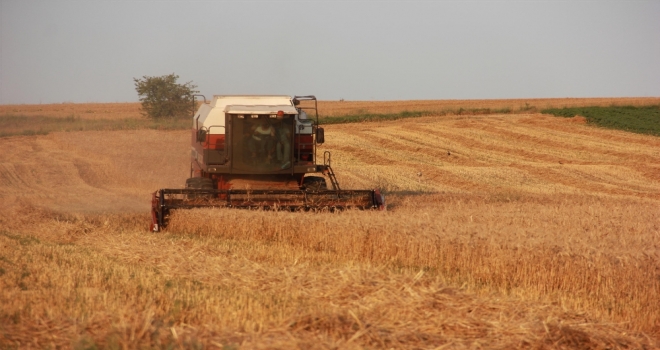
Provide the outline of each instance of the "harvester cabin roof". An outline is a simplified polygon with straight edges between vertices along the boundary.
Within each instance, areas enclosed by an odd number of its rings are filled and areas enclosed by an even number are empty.
[[[293,114],[297,115],[299,113],[295,107],[288,105],[229,105],[225,107],[225,113],[234,114],[248,114],[252,115],[277,114],[280,110],[285,114]]]
[[[275,112],[282,110],[287,114],[297,114],[297,112],[286,112],[291,109],[295,109],[291,96],[283,95],[214,95],[212,101],[208,104],[202,104],[195,115],[193,121],[193,128],[197,129],[203,127],[208,129],[210,134],[224,134],[225,118],[225,114],[227,106],[278,106],[279,108]],[[260,114],[256,112],[242,113],[245,114]],[[272,114],[270,112],[261,114]]]
[[[224,106],[229,105],[293,105],[291,96],[283,95],[214,95],[211,103],[211,107],[224,109]]]

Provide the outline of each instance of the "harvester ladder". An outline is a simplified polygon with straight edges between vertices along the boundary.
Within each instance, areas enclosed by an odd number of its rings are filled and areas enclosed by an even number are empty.
[[[337,191],[340,191],[340,187],[333,170],[331,166],[331,154],[329,151],[325,151],[324,154],[324,165],[327,169],[327,174],[330,179],[333,189]]]

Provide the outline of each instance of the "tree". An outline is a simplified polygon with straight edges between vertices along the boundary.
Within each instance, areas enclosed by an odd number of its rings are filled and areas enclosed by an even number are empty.
[[[134,78],[135,86],[140,100],[142,104],[142,114],[151,118],[176,117],[186,117],[191,115],[195,111],[194,94],[200,92],[195,90],[198,87],[190,82],[182,84],[176,83],[179,76],[172,73],[172,74],[156,77],[143,76],[141,79]]]

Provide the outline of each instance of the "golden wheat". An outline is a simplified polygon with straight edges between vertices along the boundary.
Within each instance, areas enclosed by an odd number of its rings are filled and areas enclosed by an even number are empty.
[[[151,235],[143,230],[145,215],[58,215],[35,211],[18,213],[24,220],[40,223],[20,236],[5,234],[0,238],[8,253],[3,260],[10,263],[1,294],[8,345],[33,341],[35,348],[91,339],[96,345],[159,346],[180,340],[184,346],[237,343],[249,347],[270,346],[283,347],[370,346],[387,347],[434,346],[475,347],[479,344],[499,347],[538,346],[560,344],[596,348],[641,346],[646,340],[627,336],[619,327],[623,325],[634,334],[637,325],[657,322],[657,306],[653,304],[648,267],[638,254],[620,255],[654,238],[644,234],[624,249],[610,244],[582,251],[589,243],[557,233],[554,240],[539,233],[536,237],[503,233],[479,234],[479,225],[443,233],[442,226],[456,227],[456,213],[449,213],[428,225],[414,216],[410,207],[387,214],[399,216],[400,225],[388,225],[375,213],[306,214],[302,213],[197,210],[175,214],[169,234]],[[494,202],[518,209],[531,203]],[[466,202],[472,208],[474,200],[455,198],[445,204]],[[541,214],[536,221],[543,228],[549,219]],[[603,302],[612,302],[610,315],[604,312]],[[606,324],[623,320],[617,328]],[[565,222],[566,227],[576,227],[575,222]],[[599,283],[599,278],[610,279],[610,283]],[[630,322],[630,315],[641,318]]]
[[[80,132],[0,139],[0,249],[0,347],[38,348],[57,347],[221,347],[225,346],[299,348],[430,347],[467,348],[648,348],[660,346],[660,138],[595,128],[565,119],[525,114],[500,116],[451,116],[408,119],[404,121],[326,126],[327,142],[321,149],[333,151],[333,165],[343,188],[381,187],[387,191],[388,212],[301,213],[223,210],[174,211],[168,231],[161,234],[147,233],[149,192],[161,187],[181,187],[188,174],[188,131]]]

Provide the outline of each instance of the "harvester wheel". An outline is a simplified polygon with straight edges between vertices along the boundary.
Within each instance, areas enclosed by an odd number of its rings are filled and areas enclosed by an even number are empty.
[[[188,178],[186,181],[186,188],[195,189],[204,189],[213,190],[214,188],[212,179],[203,177],[196,177],[192,178]],[[211,196],[204,194],[192,194],[187,196],[190,199],[201,198],[205,198]]]
[[[326,181],[324,177],[316,176],[308,176],[310,177],[305,177],[303,180],[303,188],[307,191],[313,191],[313,192],[322,190],[326,190],[328,189]]]

